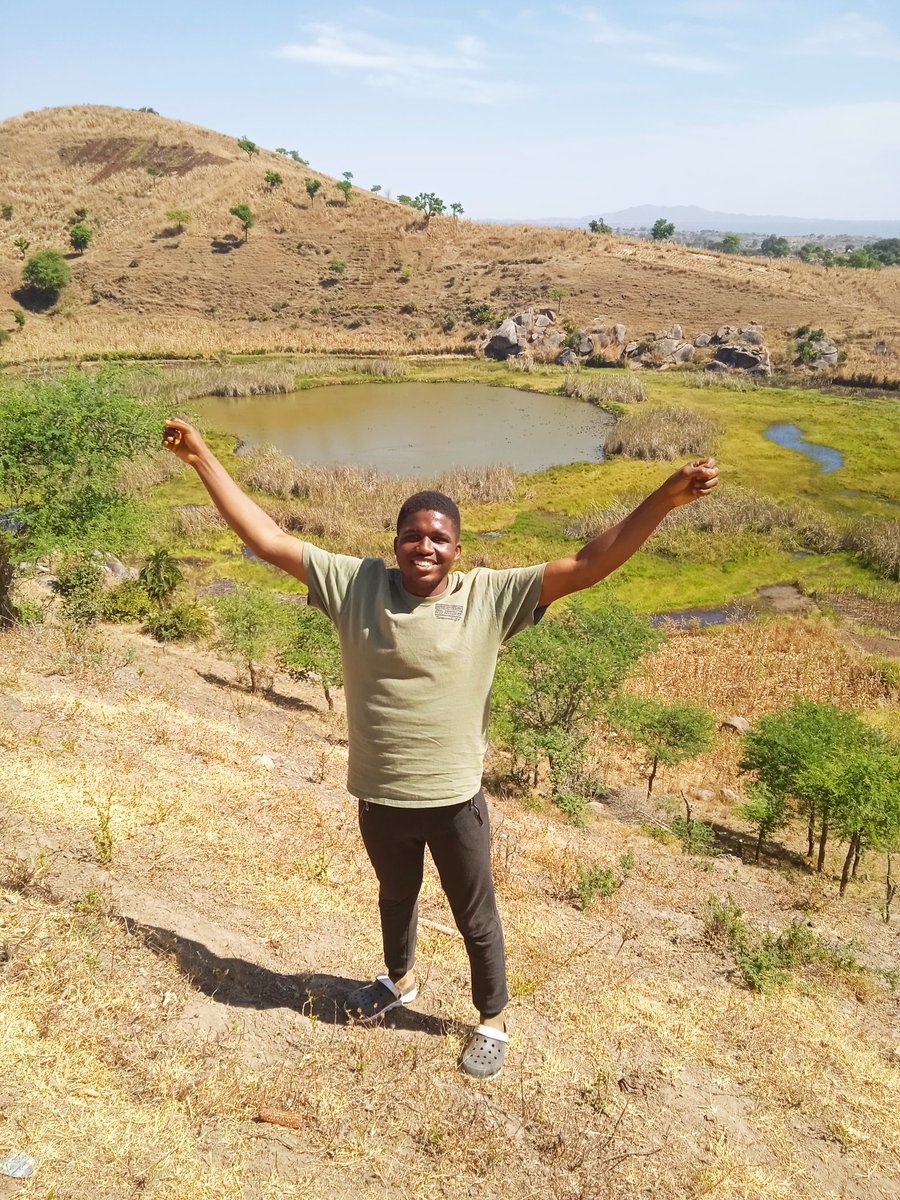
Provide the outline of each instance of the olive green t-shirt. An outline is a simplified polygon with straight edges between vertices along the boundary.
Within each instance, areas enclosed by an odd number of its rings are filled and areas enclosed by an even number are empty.
[[[307,543],[304,547],[304,567],[310,603],[330,617],[338,630],[342,653],[349,738],[348,791],[359,798],[398,807],[424,807],[454,804],[470,799],[480,789],[493,679],[500,643],[539,620],[536,610],[542,586],[544,565],[508,570],[477,569],[449,574],[446,590],[436,597],[420,598],[405,591],[398,568],[388,568],[382,559],[335,555]]]

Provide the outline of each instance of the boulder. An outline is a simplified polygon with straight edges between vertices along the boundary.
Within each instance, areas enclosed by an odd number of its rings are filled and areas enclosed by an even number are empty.
[[[560,353],[555,360],[558,365],[569,366],[578,364],[579,360],[577,355],[573,349],[569,347],[565,347]]]
[[[661,359],[669,358],[679,347],[680,343],[677,339],[665,335],[656,337],[651,348],[653,354]]]
[[[626,357],[633,357],[637,352],[640,346],[639,341],[631,341],[626,344],[623,352]]]
[[[740,329],[741,340],[746,344],[756,346],[762,345],[764,340],[762,331],[758,324],[754,322]]]
[[[683,340],[684,336],[683,330],[680,324],[674,323],[667,332],[667,336],[679,340]]]
[[[518,326],[522,327],[526,327],[530,326],[534,318],[534,314],[533,309],[528,309],[512,317],[512,321]]]
[[[713,360],[727,367],[749,371],[764,368],[770,373],[769,357],[768,352],[763,348],[751,348],[737,343],[729,343],[718,346]]]
[[[692,345],[696,348],[703,348],[709,345],[712,340],[712,335],[705,333],[700,333],[694,340]]]
[[[738,328],[730,325],[722,325],[710,339],[715,344],[720,345],[731,341],[738,337],[740,332]]]
[[[534,320],[534,328],[535,332],[544,330],[550,326],[553,322],[552,318],[548,316],[544,313],[540,313]]]
[[[729,370],[725,364],[714,359],[706,364],[704,370],[713,373],[725,373]]]
[[[560,348],[563,344],[565,340],[565,335],[557,331],[550,331],[544,335],[541,341],[541,346],[547,350],[555,350]]]
[[[682,342],[672,354],[671,359],[674,363],[683,364],[689,362],[693,359],[694,352],[694,348],[689,342]]]
[[[103,576],[103,581],[106,586],[115,586],[126,581],[132,581],[138,579],[139,571],[133,567],[127,567],[115,556],[109,553],[103,554],[96,551],[94,557],[99,561]]]
[[[625,345],[625,340],[626,328],[624,324],[616,324],[612,326],[611,332],[612,336],[617,343],[621,345]]]
[[[520,353],[519,328],[513,319],[505,319],[492,336],[485,344],[483,348],[486,357],[497,360],[502,360]]]
[[[750,732],[750,723],[748,719],[742,716],[734,715],[723,720],[720,724],[720,728],[725,729],[727,728],[743,734]]]
[[[588,356],[593,353],[594,347],[593,340],[581,331],[578,331],[573,338],[574,343],[573,348],[576,354],[580,356]]]

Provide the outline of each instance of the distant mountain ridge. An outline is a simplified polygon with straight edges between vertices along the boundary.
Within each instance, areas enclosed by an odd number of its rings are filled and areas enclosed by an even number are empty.
[[[696,206],[665,206],[645,204],[613,212],[598,213],[578,218],[546,217],[516,221],[506,218],[498,218],[496,224],[525,224],[571,228],[587,226],[590,220],[602,218],[615,229],[650,228],[659,217],[672,221],[677,229],[691,232],[708,231],[769,234],[790,236],[807,234],[868,236],[874,239],[900,236],[900,220],[863,220],[762,215],[720,212]]]

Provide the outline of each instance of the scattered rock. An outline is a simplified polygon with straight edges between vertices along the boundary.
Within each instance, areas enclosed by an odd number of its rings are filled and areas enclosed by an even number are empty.
[[[725,787],[720,789],[720,797],[733,803],[739,802],[740,798],[739,794],[732,789]]]
[[[720,729],[729,728],[743,734],[748,733],[751,727],[748,719],[742,716],[735,715],[727,718],[720,723]]]
[[[604,815],[605,811],[605,806],[603,803],[594,800],[587,803],[585,808],[596,816]]]
[[[132,567],[126,567],[115,555],[96,552],[94,556],[99,560],[104,577],[104,582],[112,586],[128,580],[136,580],[139,573],[137,569]]]
[[[581,331],[577,331],[573,337],[574,344],[572,348],[579,357],[586,357],[592,354],[594,349],[594,344],[591,338]]]
[[[483,347],[485,355],[488,358],[501,361],[519,354],[521,350],[519,339],[519,327],[514,320],[509,318],[504,320],[492,336]]]
[[[724,344],[733,340],[739,336],[739,328],[729,325],[723,325],[717,329],[716,333],[710,338],[711,342],[717,345]]]
[[[270,756],[265,754],[263,755],[252,756],[251,763],[255,766],[261,767],[268,770],[273,770],[275,767],[275,762]]]
[[[709,345],[712,340],[712,335],[705,333],[701,333],[694,339],[693,344],[695,348],[703,348]]]
[[[626,327],[624,324],[616,324],[612,326],[611,333],[617,344],[624,345],[625,341]]]
[[[706,789],[694,789],[692,793],[695,798],[704,803],[711,803],[715,798],[715,794],[712,790]]]
[[[760,327],[756,322],[753,322],[742,328],[740,332],[741,338],[746,344],[757,346],[762,345],[764,340],[762,331]]]
[[[727,368],[738,369],[760,375],[771,375],[771,366],[769,352],[765,347],[753,348],[735,343],[718,344],[713,361]],[[713,364],[708,364],[707,369],[711,368]]]
[[[566,366],[577,365],[579,360],[577,355],[573,349],[569,347],[565,347],[560,353],[555,360],[558,365]]]

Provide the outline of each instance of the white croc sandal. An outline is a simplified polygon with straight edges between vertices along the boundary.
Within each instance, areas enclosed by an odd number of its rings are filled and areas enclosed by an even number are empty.
[[[415,999],[418,991],[417,984],[402,993],[387,975],[378,975],[375,981],[353,991],[345,998],[344,1009],[348,1017],[356,1023],[369,1024],[376,1021],[393,1008],[410,1003]]]
[[[460,1067],[467,1074],[476,1079],[488,1080],[496,1077],[501,1071],[505,1061],[509,1040],[508,1033],[480,1023],[473,1031],[460,1059]]]

